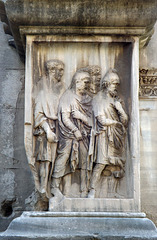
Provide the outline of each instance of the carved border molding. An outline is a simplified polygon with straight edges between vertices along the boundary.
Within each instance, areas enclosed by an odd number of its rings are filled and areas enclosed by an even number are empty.
[[[153,97],[157,98],[157,69],[153,69],[155,68],[151,69],[140,69],[139,74],[139,82],[140,86],[139,93],[140,98],[155,98]]]
[[[9,23],[5,28],[5,31],[11,31],[14,37],[16,47],[19,54],[23,59],[25,55],[25,47],[21,41],[20,30],[20,26],[24,26],[41,27],[47,27],[45,26],[55,27],[59,26],[78,27],[76,32],[78,35],[83,34],[84,30],[81,29],[84,27],[90,28],[94,30],[91,34],[96,34],[97,30],[95,27],[105,28],[106,35],[121,35],[121,34],[141,37],[140,40],[140,48],[146,45],[149,41],[153,32],[153,27],[157,18],[156,12],[157,6],[157,1],[155,0],[148,1],[142,0],[139,1],[137,6],[137,0],[127,1],[126,5],[126,0],[114,1],[110,0],[106,1],[95,0],[91,5],[91,1],[74,0],[64,0],[60,1],[56,0],[53,1],[49,0],[32,1],[22,0],[0,0],[0,17],[6,18]],[[1,12],[1,5],[3,10]]]

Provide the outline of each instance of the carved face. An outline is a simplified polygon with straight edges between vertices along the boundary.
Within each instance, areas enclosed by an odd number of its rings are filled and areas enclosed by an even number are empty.
[[[64,72],[64,68],[63,65],[59,64],[60,65],[50,67],[48,70],[48,75],[49,73],[50,80],[54,80],[54,79],[58,81],[59,82],[60,82]]]
[[[116,94],[117,94],[117,90],[118,86],[120,83],[119,78],[117,74],[110,74],[110,83],[108,87],[109,92]]]
[[[76,81],[76,91],[77,93],[82,95],[83,94],[84,94],[86,89],[87,89],[90,78],[89,74],[84,72],[80,72],[82,73],[78,73]]]
[[[117,92],[117,88],[119,84],[115,82],[113,82],[109,85],[108,89],[109,91],[115,93],[113,92]]]

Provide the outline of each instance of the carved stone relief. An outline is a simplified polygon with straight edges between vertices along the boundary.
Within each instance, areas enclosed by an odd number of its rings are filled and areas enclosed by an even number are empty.
[[[37,192],[44,201],[47,201],[50,196],[50,186],[51,176],[56,156],[57,147],[58,141],[58,128],[57,115],[59,100],[65,89],[62,82],[62,78],[64,71],[64,66],[63,62],[55,59],[45,62],[45,73],[37,83],[34,87],[34,113],[33,148],[33,153],[32,162],[30,165],[33,175],[35,183],[35,188]]]
[[[56,211],[57,206],[61,209],[61,202],[63,205],[62,210],[72,211],[81,209],[86,211],[88,207],[91,209],[99,210],[99,201],[102,201],[101,210],[108,209],[108,202],[112,199],[120,210],[120,202],[124,201],[127,205],[127,199],[132,199],[134,194],[133,187],[133,170],[132,147],[134,142],[130,133],[134,125],[131,125],[133,118],[128,122],[127,118],[132,113],[131,94],[132,82],[134,79],[129,64],[126,64],[126,57],[131,64],[132,62],[132,43],[114,42],[107,43],[112,39],[96,38],[90,44],[89,39],[83,38],[75,39],[71,38],[47,36],[47,37],[28,36],[27,43],[27,55],[25,117],[25,145],[28,162],[30,166],[34,177],[35,185],[35,194],[32,195],[35,203],[35,210],[45,210]],[[84,204],[79,209],[81,202]],[[88,206],[88,202],[94,203]],[[70,201],[74,204],[66,203]]]
[[[30,165],[33,175],[35,183],[36,194],[38,194],[38,202],[37,209],[40,210],[46,209],[43,203],[48,203],[49,199],[62,199],[63,197],[92,198],[98,197],[102,194],[95,194],[98,187],[101,193],[100,185],[101,177],[106,178],[107,184],[109,184],[116,196],[116,189],[118,181],[125,175],[125,163],[126,159],[124,150],[126,143],[125,139],[128,119],[127,115],[124,109],[124,104],[118,94],[117,90],[120,80],[116,70],[110,68],[101,81],[101,68],[97,65],[90,65],[77,69],[73,76],[69,87],[66,90],[62,80],[65,64],[56,58],[45,62],[45,71],[41,78],[36,83],[33,89],[33,117],[34,121],[33,136],[33,152],[32,161]],[[71,182],[76,181],[78,192],[72,194],[71,189]]]
[[[127,115],[124,110],[122,101],[119,97],[117,92],[117,88],[120,83],[120,80],[116,71],[111,68],[105,75],[102,80],[101,85],[101,91],[97,93],[93,100],[92,105],[94,118],[94,122],[93,126],[95,139],[93,153],[93,161],[95,164],[90,181],[90,191],[88,195],[89,198],[94,198],[96,189],[97,183],[103,171],[109,174],[113,174],[113,177],[119,179],[123,177],[124,171],[125,157],[123,156],[126,130],[128,119]]]
[[[140,69],[140,78],[139,80],[140,84],[140,88],[139,93],[140,97],[146,97],[144,98],[153,97],[157,97],[157,69]]]

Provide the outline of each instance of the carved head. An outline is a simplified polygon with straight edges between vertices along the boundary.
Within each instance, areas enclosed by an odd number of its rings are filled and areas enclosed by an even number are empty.
[[[80,69],[81,71],[88,72],[90,76],[90,81],[88,85],[88,89],[92,94],[96,94],[100,89],[101,72],[101,68],[97,65],[90,65],[86,67]]]
[[[101,72],[101,68],[99,66],[95,65],[91,65],[87,67],[88,71],[90,75],[90,82],[89,89],[92,94],[96,94],[100,89]]]
[[[90,76],[88,72],[85,72],[81,70],[78,70],[74,75],[72,79],[72,81],[70,87],[71,89],[75,89],[76,93],[81,95],[84,94],[87,88],[90,78]]]
[[[114,69],[109,69],[109,70],[105,75],[102,80],[101,84],[101,88],[103,89],[107,89],[111,94],[113,94],[117,95],[117,90],[119,83],[120,85],[120,81],[117,71]]]
[[[55,59],[51,59],[53,60],[48,60],[45,65],[47,75],[49,76],[50,81],[54,81],[54,80],[58,82],[60,82],[64,72],[64,65],[62,61]]]

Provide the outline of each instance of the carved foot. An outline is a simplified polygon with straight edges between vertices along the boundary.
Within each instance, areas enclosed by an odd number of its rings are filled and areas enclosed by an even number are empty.
[[[87,198],[87,191],[82,191],[81,194],[81,198]]]
[[[88,195],[88,198],[90,198],[94,199],[95,195],[95,189],[91,189]]]
[[[47,201],[45,202],[49,201],[49,199],[48,195],[46,191],[42,189],[43,190],[39,192],[40,198],[41,196],[42,201]]]
[[[57,198],[62,199],[64,196],[59,189],[60,188],[52,188],[51,191],[52,195]]]
[[[52,211],[56,208],[54,207],[58,207],[59,204],[63,201],[65,197],[64,196],[58,188],[54,188],[52,189],[51,190],[52,195],[53,193],[53,198],[52,196],[49,200],[49,211]]]

